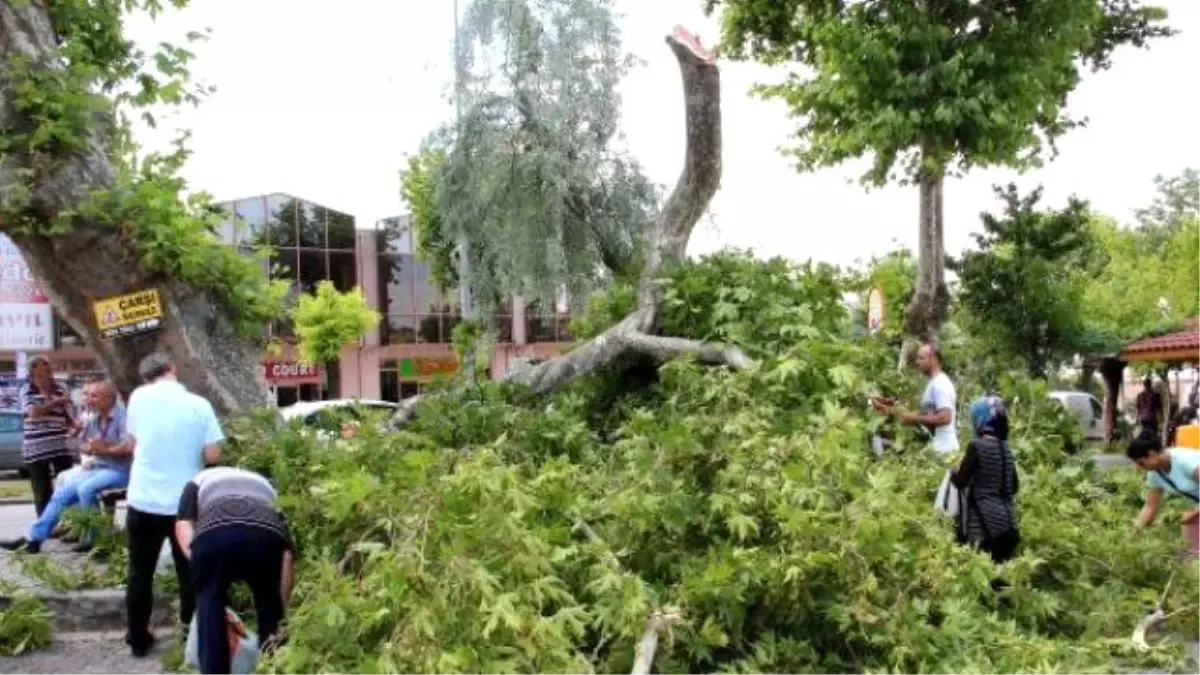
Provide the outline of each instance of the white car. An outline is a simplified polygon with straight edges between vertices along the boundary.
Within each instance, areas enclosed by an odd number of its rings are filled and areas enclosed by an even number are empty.
[[[334,399],[330,400],[299,402],[278,410],[284,423],[299,419],[304,427],[315,429],[319,436],[323,439],[336,437],[341,431],[339,422],[348,414],[353,418],[357,418],[357,408],[392,413],[398,409],[398,404],[386,401],[351,399]]]
[[[1085,442],[1099,442],[1105,440],[1103,425],[1103,410],[1099,401],[1089,393],[1080,391],[1054,391],[1049,393],[1049,398],[1058,402],[1075,415],[1079,421]]]

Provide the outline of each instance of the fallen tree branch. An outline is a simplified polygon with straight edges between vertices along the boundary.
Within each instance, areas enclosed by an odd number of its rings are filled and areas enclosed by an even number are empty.
[[[644,267],[639,282],[636,310],[599,335],[579,345],[567,353],[510,376],[510,380],[526,385],[532,395],[549,393],[628,354],[641,354],[661,362],[677,358],[693,358],[702,363],[746,369],[755,363],[735,346],[707,343],[682,338],[656,335],[661,277],[664,266],[683,259],[691,233],[720,185],[722,146],[719,70],[713,54],[691,33],[678,26],[666,39],[680,66],[684,93],[687,143],[683,169],[675,187],[654,222]],[[401,429],[412,420],[423,397],[419,395],[402,402],[391,423]]]
[[[677,613],[670,613],[656,612],[647,619],[644,631],[636,647],[634,664],[631,670],[631,675],[648,675],[651,670],[661,634],[680,621],[682,617]]]

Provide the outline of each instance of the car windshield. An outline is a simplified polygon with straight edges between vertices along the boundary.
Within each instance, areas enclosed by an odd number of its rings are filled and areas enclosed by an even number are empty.
[[[0,414],[0,433],[16,433],[22,431],[22,415],[13,413]]]

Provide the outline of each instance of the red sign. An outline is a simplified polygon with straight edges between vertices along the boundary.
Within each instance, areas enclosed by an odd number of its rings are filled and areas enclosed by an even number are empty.
[[[298,382],[318,382],[320,378],[320,369],[317,364],[293,361],[265,361],[262,365],[264,369],[264,375],[269,383]]]

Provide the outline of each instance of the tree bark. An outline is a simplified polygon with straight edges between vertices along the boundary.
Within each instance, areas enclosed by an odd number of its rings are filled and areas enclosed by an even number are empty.
[[[0,231],[5,231],[22,253],[39,285],[63,318],[92,349],[122,395],[126,396],[139,384],[138,361],[152,352],[164,353],[175,363],[180,380],[196,393],[207,398],[220,413],[268,403],[266,383],[259,365],[259,346],[236,335],[227,307],[209,294],[143,266],[136,243],[112,225],[76,215],[67,233],[51,236],[12,229],[13,220],[0,220]],[[109,130],[101,115],[96,117],[86,149],[45,162],[16,146],[0,157],[0,213],[18,210],[20,215],[46,224],[86,203],[94,190],[112,188],[116,183],[116,170],[110,157]],[[43,2],[0,2],[0,129],[24,131],[33,128],[34,121],[24,118],[15,108],[14,74],[4,69],[18,56],[29,60],[37,69],[58,70],[57,41]],[[164,312],[163,327],[154,333],[101,341],[92,308],[94,300],[157,287]],[[15,205],[7,195],[19,193],[29,174],[34,176],[28,201]]]
[[[704,363],[743,369],[754,364],[738,347],[656,335],[661,274],[667,266],[684,258],[691,233],[719,186],[722,167],[722,139],[719,71],[713,53],[703,48],[696,36],[678,27],[665,39],[680,64],[684,93],[687,143],[682,173],[653,225],[637,294],[638,302],[636,310],[602,333],[565,354],[513,375],[509,379],[525,384],[533,395],[548,393],[629,353],[646,355],[660,361],[688,356]],[[403,426],[413,419],[422,396],[405,399],[392,421],[395,426]]]
[[[905,319],[905,331],[908,337],[921,341],[931,341],[948,317],[949,297],[945,282],[944,218],[943,201],[944,171],[924,167],[919,177],[918,274],[913,296],[907,309]]]

